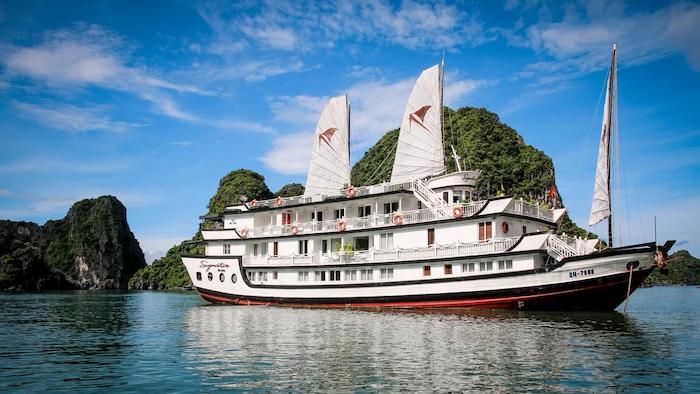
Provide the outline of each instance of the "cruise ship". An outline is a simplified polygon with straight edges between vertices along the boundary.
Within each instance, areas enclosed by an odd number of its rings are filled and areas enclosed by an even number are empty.
[[[480,172],[463,170],[456,152],[452,149],[458,171],[446,174],[443,139],[443,64],[423,70],[412,91],[402,121],[390,181],[362,186],[350,185],[350,107],[347,95],[331,98],[321,114],[311,148],[312,154],[304,195],[294,197],[234,202],[218,215],[201,217],[205,255],[181,257],[199,295],[213,303],[339,308],[500,308],[530,310],[612,310],[622,303],[658,265],[661,269],[672,242],[662,246],[651,243],[613,247],[611,234],[605,247],[596,239],[581,239],[555,233],[565,210],[512,197],[477,199],[476,188]],[[610,200],[610,137],[615,126],[616,94],[616,57],[613,49],[599,151],[591,223],[607,220],[612,230],[612,208]]]

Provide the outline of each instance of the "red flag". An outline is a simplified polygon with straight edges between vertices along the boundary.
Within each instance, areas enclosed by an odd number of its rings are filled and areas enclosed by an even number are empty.
[[[551,184],[550,187],[549,192],[549,196],[552,201],[553,206],[556,210],[557,204],[557,192],[556,188],[554,184]]]

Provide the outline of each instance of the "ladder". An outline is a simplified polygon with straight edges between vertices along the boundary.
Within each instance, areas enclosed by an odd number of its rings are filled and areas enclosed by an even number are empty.
[[[422,179],[413,179],[412,184],[413,194],[427,207],[431,209],[435,209],[438,214],[442,216],[448,216],[450,213],[450,207],[447,202],[445,202],[439,194],[432,191]]]

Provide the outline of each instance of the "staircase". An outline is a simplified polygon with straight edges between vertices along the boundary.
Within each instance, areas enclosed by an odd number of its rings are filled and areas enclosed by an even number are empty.
[[[450,215],[450,205],[442,199],[441,195],[432,191],[422,179],[413,179],[412,184],[413,194],[428,208],[435,209],[438,214],[442,216],[446,216]]]
[[[545,243],[548,254],[554,258],[558,261],[560,261],[565,258],[570,257],[576,256],[584,254],[571,246],[554,234],[550,234]]]

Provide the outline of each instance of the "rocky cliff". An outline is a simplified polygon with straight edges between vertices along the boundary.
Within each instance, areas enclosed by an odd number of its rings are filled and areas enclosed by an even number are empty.
[[[88,289],[126,289],[129,278],[139,269],[146,265],[142,251],[127,223],[126,207],[114,196],[103,196],[93,199],[85,199],[74,204],[64,219],[49,221],[43,226],[26,222],[0,221],[0,290]]]

